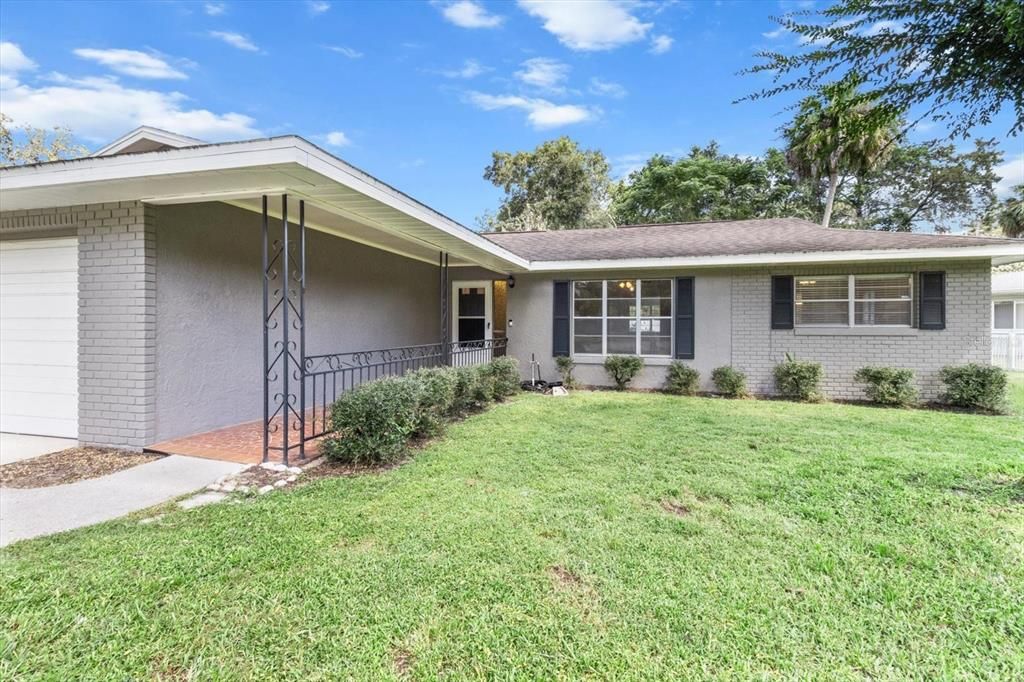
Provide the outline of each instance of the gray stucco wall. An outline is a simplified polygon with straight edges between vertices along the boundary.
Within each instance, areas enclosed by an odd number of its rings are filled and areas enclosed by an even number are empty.
[[[156,358],[156,441],[160,441],[262,417],[262,295],[259,215],[218,203],[158,207]],[[440,310],[437,267],[384,252],[309,229],[307,236],[307,354],[338,352],[437,342],[440,335]]]
[[[710,373],[716,367],[730,364],[747,373],[749,389],[758,395],[775,393],[772,369],[789,351],[801,359],[822,362],[825,374],[824,391],[834,399],[863,399],[863,387],[852,379],[858,368],[867,365],[888,365],[914,369],[923,399],[934,399],[942,389],[937,375],[942,366],[972,362],[988,363],[990,355],[990,267],[988,261],[897,263],[780,269],[755,268],[663,273],[519,275],[516,287],[509,294],[509,316],[515,323],[509,331],[509,353],[518,358],[525,378],[531,353],[535,353],[545,379],[558,378],[552,356],[552,280],[611,279],[625,277],[658,277],[695,276],[695,359],[683,361],[699,370],[703,390],[711,390]],[[866,330],[857,336],[833,330],[770,330],[770,278],[772,274],[808,275],[911,272],[943,269],[947,274],[947,329],[939,331],[909,329],[896,331]],[[662,388],[668,361],[649,358],[641,375],[631,384],[637,388]],[[577,360],[576,377],[586,384],[604,386],[611,384],[600,364]]]

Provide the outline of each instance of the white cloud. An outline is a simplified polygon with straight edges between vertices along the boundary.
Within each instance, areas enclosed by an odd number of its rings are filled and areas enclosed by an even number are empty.
[[[784,36],[789,32],[787,28],[783,26],[781,26],[776,29],[772,31],[768,32],[763,32],[762,36],[769,39],[776,39]]]
[[[1002,178],[996,185],[996,194],[1001,199],[1008,197],[1013,193],[1013,188],[1018,185],[1024,184],[1024,154],[1018,154],[1005,163],[994,168],[994,172]]]
[[[644,39],[654,24],[642,22],[629,11],[629,5],[615,0],[593,0],[583,3],[567,0],[519,0],[519,6],[529,14],[542,20],[544,28],[570,49],[585,51],[610,50],[626,44]]]
[[[237,49],[256,52],[260,51],[259,47],[254,44],[249,38],[239,33],[227,31],[210,31],[209,35],[220,40]]]
[[[407,169],[423,167],[426,163],[425,159],[419,158],[409,160],[400,162],[399,167],[403,169]]]
[[[226,4],[223,2],[206,2],[203,8],[205,13],[210,16],[219,16],[224,14],[227,10]]]
[[[526,84],[547,91],[561,93],[565,90],[564,83],[568,76],[570,70],[569,66],[557,60],[543,57],[537,57],[521,62],[522,70],[514,72],[515,78]]]
[[[306,4],[309,11],[313,16],[318,15],[328,11],[331,7],[331,3],[324,0],[308,0]]]
[[[5,41],[0,43],[0,73],[7,74],[13,74],[23,71],[35,70],[37,67],[36,63],[31,59],[25,55],[17,44]]]
[[[78,137],[95,142],[108,141],[140,125],[150,125],[202,139],[217,140],[257,137],[260,133],[251,117],[233,112],[218,114],[205,109],[189,107],[190,101],[186,94],[124,87],[114,77],[74,79],[60,74],[53,74],[48,77],[52,83],[38,87],[15,83],[5,85],[3,92],[4,112],[16,122],[44,128],[59,126],[70,127]]]
[[[488,13],[485,8],[473,0],[458,0],[454,2],[440,4],[442,13],[446,20],[458,26],[465,28],[496,28],[503,23],[505,17]]]
[[[323,48],[339,54],[351,59],[357,59],[363,57],[364,54],[352,48],[344,46],[326,45]]]
[[[654,54],[663,54],[669,51],[674,43],[674,39],[670,36],[666,35],[657,35],[652,38],[650,52]]]
[[[900,33],[905,32],[905,27],[903,22],[891,20],[884,20],[875,23],[864,32],[864,35],[870,36],[874,36],[883,32]]]
[[[331,146],[336,147],[342,147],[350,145],[351,141],[343,131],[331,131],[325,137],[326,143]]]
[[[173,67],[160,57],[134,50],[120,49],[102,49],[80,48],[73,51],[75,55],[83,59],[93,61],[105,66],[118,73],[140,78],[159,79],[187,79],[187,75],[181,71]]]
[[[471,91],[468,96],[471,103],[481,109],[488,111],[510,108],[520,109],[527,112],[527,120],[535,129],[547,129],[587,121],[597,117],[599,112],[578,105],[556,104],[540,98],[527,98],[515,95],[493,95]]]
[[[590,79],[589,92],[595,95],[611,97],[618,99],[625,97],[628,93],[625,87],[618,83],[607,81],[595,77]]]
[[[471,79],[486,72],[490,69],[482,65],[475,59],[467,59],[460,68],[441,71],[440,73],[446,77],[451,78]]]

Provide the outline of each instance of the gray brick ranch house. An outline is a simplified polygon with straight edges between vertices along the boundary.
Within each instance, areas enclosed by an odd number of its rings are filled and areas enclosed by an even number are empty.
[[[787,352],[823,363],[828,396],[853,399],[863,395],[852,374],[866,363],[914,368],[924,397],[937,395],[939,369],[946,364],[990,361],[991,265],[1024,260],[1024,240],[833,230],[792,218],[538,233],[480,235],[296,136],[213,144],[150,128],[139,128],[87,158],[0,169],[0,431],[77,437],[81,442],[136,448],[224,426],[262,419],[269,447],[290,448],[322,429],[324,405],[353,382],[423,364],[474,362],[502,352],[518,358],[525,373],[533,355],[547,378],[555,377],[553,356],[572,355],[586,384],[607,383],[600,363],[607,354],[639,353],[647,364],[636,385],[653,388],[664,382],[665,366],[677,357],[699,369],[706,387],[711,368],[730,364],[747,373],[754,392],[772,392],[771,369]]]

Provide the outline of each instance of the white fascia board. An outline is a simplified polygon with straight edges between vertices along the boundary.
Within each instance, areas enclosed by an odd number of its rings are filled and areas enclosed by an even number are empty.
[[[985,246],[932,248],[928,249],[876,250],[782,253],[692,257],[575,260],[567,261],[531,261],[530,272],[553,272],[676,269],[742,266],[760,266],[885,261],[939,260],[997,258],[1006,262],[1024,261],[1024,242],[1022,245],[1004,244]]]

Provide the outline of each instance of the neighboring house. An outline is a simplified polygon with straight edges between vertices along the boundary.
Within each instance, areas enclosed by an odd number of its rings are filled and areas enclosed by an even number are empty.
[[[992,274],[992,363],[1009,370],[1024,371],[1024,270],[1015,272],[996,272]]]
[[[676,357],[699,369],[706,389],[712,368],[730,364],[746,372],[753,392],[772,393],[772,367],[788,353],[824,364],[826,393],[838,399],[863,396],[852,375],[863,364],[912,367],[924,398],[937,396],[942,365],[990,361],[990,267],[1024,260],[1024,241],[1005,239],[830,230],[793,218],[544,233],[478,234],[296,136],[213,144],[141,127],[88,158],[0,170],[0,370],[0,430],[77,437],[81,442],[140,448],[173,438],[263,417],[269,444],[295,429],[309,437],[323,428],[323,410],[339,391],[361,380],[425,364],[474,362],[504,351],[519,359],[525,376],[535,356],[546,379],[555,378],[553,355],[573,355],[584,383],[608,384],[600,363],[610,353],[640,353],[647,365],[635,386],[660,387],[668,364]],[[290,429],[278,429],[284,412]]]

